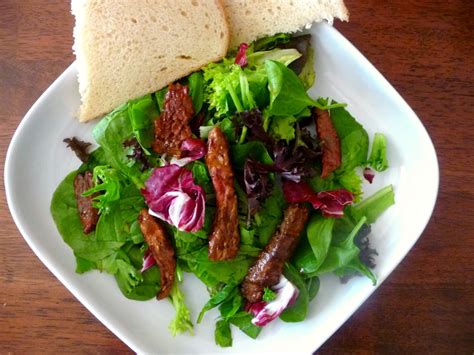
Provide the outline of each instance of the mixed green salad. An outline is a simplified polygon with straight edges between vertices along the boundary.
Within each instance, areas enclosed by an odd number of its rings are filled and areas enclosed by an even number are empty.
[[[88,147],[77,140],[72,144],[82,155],[84,163],[64,178],[55,191],[51,204],[51,213],[61,235],[74,252],[77,273],[99,270],[114,275],[120,290],[129,299],[144,301],[153,299],[160,290],[160,271],[149,252],[138,221],[140,211],[151,206],[146,198],[151,179],[159,172],[168,180],[166,168],[187,170],[194,195],[186,195],[185,185],[176,187],[185,199],[180,201],[183,212],[175,209],[155,214],[168,232],[176,255],[176,276],[169,297],[177,313],[168,326],[173,335],[187,331],[193,332],[194,323],[200,323],[207,311],[217,307],[220,314],[215,330],[215,343],[223,347],[232,346],[231,324],[253,338],[257,338],[267,322],[277,317],[286,322],[301,322],[307,317],[309,303],[318,295],[320,275],[333,273],[345,281],[356,274],[368,277],[375,286],[377,279],[372,270],[376,251],[369,246],[370,226],[394,201],[394,192],[390,184],[367,198],[362,191],[364,177],[371,182],[376,173],[388,168],[385,136],[379,132],[375,136],[369,153],[369,137],[365,129],[346,109],[346,105],[327,98],[312,98],[306,93],[316,80],[310,38],[280,34],[245,45],[220,62],[211,64],[181,80],[180,84],[188,87],[194,111],[190,124],[194,141],[205,142],[212,128],[218,125],[227,138],[234,175],[234,186],[238,200],[240,243],[238,255],[231,260],[211,261],[208,257],[208,237],[211,233],[216,205],[213,183],[203,156],[202,145],[190,144],[183,159],[178,160],[158,154],[152,149],[155,122],[163,111],[167,88],[124,104],[100,120],[92,131],[98,148],[84,155]],[[285,265],[283,273],[286,285],[265,288],[261,308],[248,304],[241,292],[240,285],[261,251],[268,243],[281,223],[286,206],[292,202],[308,204],[310,215],[295,252]],[[322,175],[324,142],[316,132],[314,115],[316,110],[327,111],[340,143],[340,164],[328,173]],[[84,196],[93,196],[94,206],[99,212],[95,231],[85,234],[80,220],[74,182],[76,176],[87,171],[92,173],[94,185]],[[199,315],[190,313],[179,286],[184,273],[192,273],[206,286],[210,296]],[[269,312],[269,305],[282,300],[281,292],[290,283],[295,291],[279,310],[266,315],[265,322],[255,321],[258,312]]]

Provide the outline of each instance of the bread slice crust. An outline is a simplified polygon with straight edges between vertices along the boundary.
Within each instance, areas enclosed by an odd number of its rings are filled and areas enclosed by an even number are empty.
[[[86,121],[102,116],[124,102],[156,91],[212,62],[222,59],[227,53],[230,37],[229,29],[223,5],[220,0],[72,0],[72,12],[76,19],[74,31],[75,42],[73,47],[77,60],[79,88],[82,103],[79,114],[80,121]]]
[[[223,0],[225,9],[227,13],[231,34],[230,45],[230,49],[235,49],[241,42],[249,43],[257,39],[279,33],[293,33],[303,29],[308,28],[315,22],[319,22],[325,20],[332,24],[334,18],[338,18],[344,21],[348,21],[349,17],[349,12],[346,7],[343,0]]]

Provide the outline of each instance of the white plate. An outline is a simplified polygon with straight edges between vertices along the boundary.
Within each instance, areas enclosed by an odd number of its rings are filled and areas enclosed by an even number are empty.
[[[355,278],[343,286],[335,276],[323,277],[319,294],[311,304],[308,318],[304,322],[292,324],[274,321],[265,328],[257,340],[252,340],[236,329],[233,330],[234,344],[232,348],[223,349],[216,346],[213,339],[214,323],[217,313],[207,314],[203,323],[195,327],[195,336],[183,335],[173,338],[166,329],[175,312],[169,302],[152,300],[147,302],[131,301],[122,296],[112,276],[93,271],[82,275],[76,274],[73,254],[58,233],[49,212],[50,201],[57,184],[80,163],[61,141],[66,137],[76,136],[91,141],[91,129],[95,123],[81,124],[73,118],[80,104],[74,63],[66,70],[36,102],[19,125],[8,150],[5,168],[5,182],[8,204],[15,222],[25,239],[36,254],[58,279],[104,324],[137,353],[204,353],[217,352],[274,353],[278,352],[311,353],[339,328],[376,289],[366,278]],[[388,139],[390,170],[376,176],[374,186],[367,187],[367,193],[390,183],[394,185],[397,204],[391,208],[374,224],[372,241],[378,252],[376,272],[380,284],[395,268],[415,243],[428,222],[435,203],[438,187],[438,166],[435,151],[430,138],[416,115],[394,89],[382,76],[338,31],[326,24],[318,24],[311,30],[315,52],[317,82],[310,94],[332,97],[340,102],[346,102],[351,113],[365,126],[370,136],[377,131],[385,133]],[[202,284],[188,274],[183,287],[194,319],[208,297]]]

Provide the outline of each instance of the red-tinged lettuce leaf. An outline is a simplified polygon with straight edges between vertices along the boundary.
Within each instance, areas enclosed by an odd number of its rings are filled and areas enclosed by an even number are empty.
[[[182,152],[182,158],[178,159],[173,157],[170,161],[171,164],[177,165],[181,167],[186,165],[193,161],[200,159],[205,156],[206,152],[206,145],[204,141],[200,139],[194,138],[190,138],[183,141],[180,148]]]
[[[247,159],[244,165],[244,183],[247,196],[248,212],[248,218],[247,223],[249,224],[251,216],[255,214],[260,209],[260,205],[271,192],[272,185],[269,178],[269,165],[264,164],[251,159]]]
[[[247,139],[250,140],[260,141],[264,143],[267,147],[271,149],[274,144],[274,140],[265,130],[263,126],[263,117],[262,112],[258,109],[251,109],[253,110],[244,111],[236,114],[235,118],[240,120],[243,125],[248,129]],[[238,121],[236,125],[237,127],[239,122]]]
[[[367,180],[371,185],[375,176],[375,174],[373,170],[367,167],[366,167],[363,172],[363,175],[366,180]]]
[[[291,146],[280,140],[275,147],[273,153],[275,162],[274,163],[274,171],[279,172],[283,178],[296,182],[300,182],[302,178],[312,176],[315,174],[314,163],[320,154],[317,150],[313,150],[306,145],[295,145]]]
[[[235,64],[237,64],[243,68],[243,67],[247,66],[248,62],[247,58],[246,51],[248,48],[249,47],[247,43],[241,43],[238,50],[237,54],[235,58]]]
[[[62,142],[66,143],[68,148],[70,148],[83,163],[87,163],[89,156],[88,150],[91,144],[91,143],[86,142],[80,140],[75,137],[71,137],[73,138],[65,138]]]
[[[145,171],[150,168],[150,165],[145,153],[142,147],[136,138],[132,138],[128,140],[126,140],[123,144],[123,146],[128,149],[129,149],[129,154],[127,154],[127,158],[131,159],[135,161],[142,166],[140,166],[140,171],[144,172]]]
[[[343,189],[334,190],[330,191],[314,192],[310,186],[305,182],[296,183],[292,181],[285,181],[283,184],[283,190],[286,200],[291,203],[295,203],[308,202],[312,204],[313,208],[321,210],[324,217],[332,217],[336,218],[343,217],[344,213],[343,211],[345,206],[352,203],[354,199],[353,195],[350,191]]]
[[[204,225],[205,207],[205,192],[200,186],[195,184],[193,178],[191,171],[173,164],[154,169],[151,176],[145,183],[145,187],[142,191],[151,214],[163,220],[176,227],[181,231],[192,232],[198,231]]]

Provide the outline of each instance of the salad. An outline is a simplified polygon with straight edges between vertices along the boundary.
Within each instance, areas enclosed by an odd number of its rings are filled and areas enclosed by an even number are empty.
[[[315,80],[311,35],[293,37],[288,34],[277,34],[240,47],[219,63],[213,63],[157,92],[125,103],[101,119],[92,131],[97,147],[76,138],[64,139],[84,163],[60,182],[52,198],[51,213],[61,236],[74,252],[77,273],[99,270],[113,275],[123,295],[132,300],[169,299],[177,313],[168,326],[171,333],[193,332],[194,325],[201,322],[209,310],[217,308],[220,315],[215,328],[215,343],[223,347],[232,346],[232,325],[255,339],[270,321],[303,322],[308,314],[308,304],[317,296],[320,276],[333,272],[344,282],[354,276],[368,277],[375,286],[377,280],[374,272],[376,251],[369,246],[370,227],[385,210],[395,203],[391,184],[368,197],[362,195],[363,178],[372,183],[377,173],[387,169],[387,143],[383,133],[375,133],[369,153],[369,137],[363,126],[347,111],[346,105],[327,98],[312,98],[306,93]],[[198,315],[191,314],[180,289],[184,273],[192,273],[208,288],[209,298]]]

